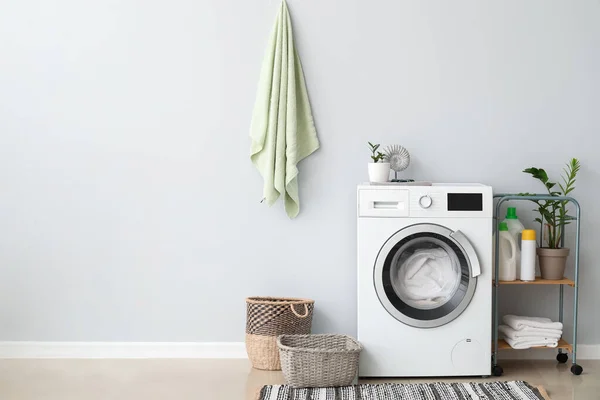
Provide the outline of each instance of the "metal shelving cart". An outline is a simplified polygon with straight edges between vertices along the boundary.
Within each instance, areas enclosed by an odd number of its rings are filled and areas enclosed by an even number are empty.
[[[580,205],[574,198],[562,196],[538,195],[498,194],[493,196],[497,201],[494,209],[495,257],[495,277],[499,277],[499,218],[500,206],[506,201],[522,201],[543,200],[567,201],[575,205],[576,215],[575,219],[576,225],[576,235],[574,253],[574,280],[564,278],[560,280],[545,280],[538,277],[533,282],[518,281],[500,281],[494,278],[493,315],[493,338],[492,371],[493,375],[502,376],[503,370],[498,363],[498,351],[504,349],[512,349],[505,341],[498,338],[499,315],[499,291],[500,285],[559,285],[559,321],[563,323],[564,287],[569,286],[574,289],[573,314],[573,333],[572,344],[561,338],[558,344],[558,353],[556,358],[559,363],[566,363],[568,359],[567,353],[571,353],[572,364],[571,372],[576,375],[580,375],[584,369],[576,363],[577,339],[578,311],[579,267],[580,229]],[[564,233],[561,238],[561,246],[564,246]],[[544,237],[540,233],[540,244]],[[540,228],[543,233],[543,220]]]

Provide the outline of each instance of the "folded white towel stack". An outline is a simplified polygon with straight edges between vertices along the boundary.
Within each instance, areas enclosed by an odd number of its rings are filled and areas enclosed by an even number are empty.
[[[512,348],[519,349],[525,349],[533,347],[557,347],[559,339],[561,338],[563,325],[559,322],[554,322],[547,318],[507,315],[503,317],[503,322],[507,325],[500,325],[499,330],[504,336],[505,340]]]
[[[509,338],[505,338],[505,340],[512,348],[517,349],[528,349],[532,347],[546,347],[555,348],[558,344],[558,340],[552,339],[546,339],[524,340],[525,339],[514,340]]]
[[[519,330],[525,328],[532,328],[553,329],[562,330],[563,326],[562,322],[554,322],[548,318],[536,317],[519,316],[511,315],[505,315],[503,318],[503,322],[510,326],[514,329]]]
[[[520,330],[516,330],[507,325],[499,325],[499,331],[504,334],[505,337],[513,339],[531,339],[536,338],[559,339],[562,335],[562,331],[558,330],[535,328],[527,328]]]

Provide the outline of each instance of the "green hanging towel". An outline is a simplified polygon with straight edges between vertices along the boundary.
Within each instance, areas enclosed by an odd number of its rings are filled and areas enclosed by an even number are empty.
[[[290,218],[296,217],[299,211],[298,174],[297,164],[320,147],[314,123],[300,60],[294,45],[291,21],[285,0],[281,5],[263,63],[251,126],[251,159],[264,179],[263,195],[270,207],[280,196],[284,196],[285,210]]]

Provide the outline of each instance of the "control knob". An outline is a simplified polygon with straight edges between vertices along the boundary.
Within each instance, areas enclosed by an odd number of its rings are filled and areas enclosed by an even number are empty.
[[[419,205],[424,209],[431,207],[432,203],[433,203],[432,198],[428,195],[424,195],[419,198]]]

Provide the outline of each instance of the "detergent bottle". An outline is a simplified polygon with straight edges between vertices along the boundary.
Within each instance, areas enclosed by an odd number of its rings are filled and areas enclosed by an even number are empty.
[[[522,232],[525,228],[523,224],[519,220],[517,216],[515,207],[508,207],[506,216],[503,222],[507,223],[508,231],[512,236],[517,244],[517,248],[516,259],[517,260],[516,269],[517,277],[520,276],[521,264],[521,251],[520,247],[522,238]]]
[[[511,235],[505,222],[501,222],[499,226],[499,274],[498,279],[501,281],[515,281],[517,278],[517,254],[518,246],[515,238]]]
[[[536,235],[536,231],[534,230],[525,229],[522,233],[521,252],[521,269],[519,275],[519,279],[522,281],[535,281],[536,253],[537,248]]]

